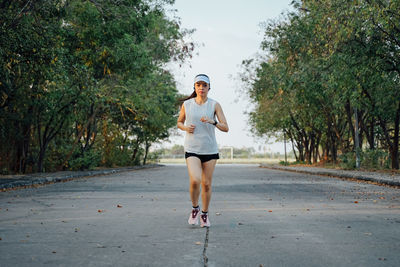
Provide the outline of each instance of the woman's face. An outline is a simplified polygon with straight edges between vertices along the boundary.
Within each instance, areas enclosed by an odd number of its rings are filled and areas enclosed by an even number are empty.
[[[203,81],[199,81],[195,83],[195,90],[197,95],[202,96],[207,96],[209,89],[209,84]]]

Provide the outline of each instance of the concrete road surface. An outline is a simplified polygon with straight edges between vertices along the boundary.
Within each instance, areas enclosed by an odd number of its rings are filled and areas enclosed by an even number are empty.
[[[211,229],[195,227],[187,225],[191,204],[189,199],[187,171],[185,165],[168,165],[168,166],[82,179],[35,188],[0,193],[0,266],[258,266],[400,266],[400,190],[395,188],[359,183],[332,178],[259,168],[255,165],[217,165],[213,183],[213,195],[210,211]]]

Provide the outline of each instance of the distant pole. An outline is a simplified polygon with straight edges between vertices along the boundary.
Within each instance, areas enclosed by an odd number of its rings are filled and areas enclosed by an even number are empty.
[[[285,158],[285,164],[287,164],[287,158],[286,143],[286,135],[284,131],[284,144]]]
[[[359,139],[359,135],[358,120],[358,116],[357,109],[358,108],[354,107],[355,119],[355,140],[356,164],[356,168],[359,169],[360,167],[360,156]]]

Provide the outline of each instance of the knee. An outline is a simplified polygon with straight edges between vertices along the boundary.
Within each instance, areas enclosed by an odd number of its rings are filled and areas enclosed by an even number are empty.
[[[200,184],[200,181],[195,179],[192,179],[190,182],[190,186],[193,188],[198,188]]]
[[[203,180],[202,185],[203,189],[205,192],[209,192],[211,188],[211,183],[207,182],[204,182]]]

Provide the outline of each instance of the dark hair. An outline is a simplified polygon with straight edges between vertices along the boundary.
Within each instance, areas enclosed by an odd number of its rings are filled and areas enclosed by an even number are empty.
[[[195,88],[193,85],[193,89],[194,89],[192,93],[192,94],[187,97],[185,97],[181,99],[178,100],[182,103],[183,103],[183,102],[192,98],[198,97],[197,96],[197,94],[195,90]],[[209,78],[208,75],[204,74],[199,74],[195,76],[195,78],[199,76],[207,76],[205,77]],[[209,89],[210,91],[211,87],[209,87]],[[210,86],[210,84],[208,85]]]

